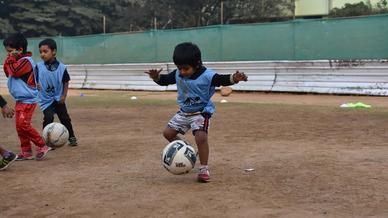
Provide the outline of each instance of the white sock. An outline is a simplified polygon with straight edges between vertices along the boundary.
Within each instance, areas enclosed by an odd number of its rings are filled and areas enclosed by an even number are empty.
[[[200,165],[200,167],[198,168],[203,169],[208,169],[208,165]]]

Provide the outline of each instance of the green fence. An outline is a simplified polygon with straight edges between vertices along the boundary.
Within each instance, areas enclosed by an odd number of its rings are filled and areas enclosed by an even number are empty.
[[[245,61],[268,60],[310,60],[333,59],[388,59],[388,14],[381,15],[342,19],[297,20],[289,22],[237,25],[225,25],[186,29],[149,31],[138,33],[116,34],[106,34],[76,37],[54,37],[58,45],[58,56],[64,63],[71,64],[116,63],[172,62],[172,50],[176,44],[186,41],[190,41],[198,44],[202,51],[204,61]],[[44,38],[29,39],[29,49],[33,51],[35,60],[39,60],[38,49],[38,42]],[[0,53],[2,61],[6,53],[2,49]]]

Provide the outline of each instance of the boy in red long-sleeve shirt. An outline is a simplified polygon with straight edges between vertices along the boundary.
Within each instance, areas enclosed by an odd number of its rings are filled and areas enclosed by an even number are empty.
[[[37,130],[32,127],[32,122],[31,122],[33,113],[37,105],[37,98],[38,92],[35,81],[34,68],[35,70],[35,64],[31,56],[32,56],[31,52],[27,52],[27,46],[28,44],[26,39],[21,33],[17,33],[10,36],[3,41],[3,44],[8,54],[3,66],[5,74],[8,78],[8,88],[10,93],[15,100],[16,129],[21,143],[21,151],[16,160],[27,160],[34,159],[32,155],[32,148],[31,141],[37,146],[35,160],[43,160],[49,150],[43,139],[39,134]]]

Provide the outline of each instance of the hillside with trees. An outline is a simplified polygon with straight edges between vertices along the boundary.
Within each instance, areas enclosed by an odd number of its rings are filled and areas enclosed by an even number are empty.
[[[103,20],[105,16],[105,33],[120,32],[144,31],[152,29],[170,29],[214,25],[222,23],[226,24],[280,21],[293,19],[295,0],[170,0],[164,1],[154,0],[37,0],[0,0],[0,39],[16,31],[23,32],[27,37],[50,36],[71,36],[103,33]],[[388,12],[386,0],[381,0],[377,9],[372,10],[370,5],[366,3],[352,4],[347,4],[344,8],[332,10],[329,16],[333,17],[354,16]]]
[[[204,26],[209,25],[219,24],[221,15],[221,0],[170,0],[166,1],[154,0],[60,0],[53,1],[49,0],[33,0],[29,1],[21,0],[2,0],[0,3],[0,39],[6,35],[17,30],[22,32],[29,37],[46,36],[55,36],[59,35],[68,36],[103,33],[103,18],[105,15],[106,21],[106,32],[116,32],[145,31],[153,28],[164,29]],[[223,23],[236,23],[255,22],[282,19],[292,14],[293,6],[290,0],[223,0],[224,12]]]

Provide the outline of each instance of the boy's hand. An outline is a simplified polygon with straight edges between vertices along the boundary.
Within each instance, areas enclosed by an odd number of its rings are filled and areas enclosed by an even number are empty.
[[[20,56],[21,52],[16,50],[9,53],[11,56],[12,56],[16,58]]]
[[[0,110],[2,110],[2,114],[4,118],[11,118],[13,117],[15,112],[14,109],[10,108],[6,105]]]
[[[66,96],[64,95],[62,95],[60,99],[59,104],[64,104],[66,99]]]
[[[237,72],[233,74],[233,79],[235,83],[237,83],[241,81],[248,81],[248,77],[242,72],[236,71]]]
[[[8,64],[12,64],[16,62],[17,57],[10,53],[9,53],[6,58],[5,63]]]
[[[160,77],[159,76],[160,72],[164,69],[162,68],[158,70],[156,69],[152,69],[147,72],[144,73],[148,74],[151,79],[156,80]]]

